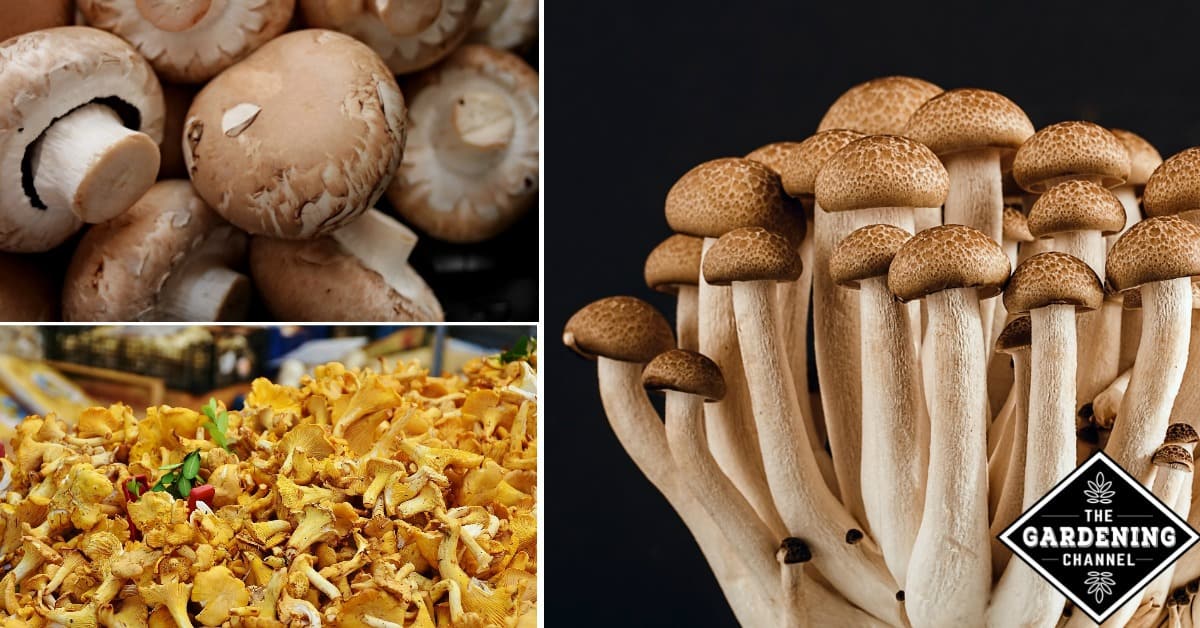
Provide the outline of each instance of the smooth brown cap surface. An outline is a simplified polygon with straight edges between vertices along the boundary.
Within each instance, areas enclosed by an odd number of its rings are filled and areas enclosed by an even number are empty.
[[[1028,220],[1024,213],[1012,206],[1006,206],[1003,211],[1003,239],[1008,241],[1023,242],[1030,242],[1036,239],[1030,231]]]
[[[658,355],[645,366],[642,375],[642,384],[647,390],[664,391],[675,391],[700,396],[707,402],[720,401],[725,396],[725,382],[720,368],[708,357],[696,352],[677,349],[673,349]]]
[[[843,93],[830,107],[819,123],[818,132],[834,129],[850,129],[866,134],[897,134],[902,133],[910,117],[926,101],[943,91],[939,86],[920,79],[902,76],[890,76],[873,79],[855,86]]]
[[[859,281],[875,277],[883,277],[887,275],[893,259],[901,247],[912,235],[906,231],[892,225],[877,224],[867,226],[853,231],[836,245],[829,260],[829,270],[832,280],[838,285],[858,289]]]
[[[939,156],[965,151],[991,148],[1009,152],[1014,151],[1034,133],[1034,126],[1023,110],[1008,98],[996,92],[981,89],[965,88],[950,90],[932,98],[916,110],[908,122],[903,134],[927,146]]]
[[[816,197],[818,205],[825,211],[848,211],[862,209],[894,207],[937,207],[943,205],[949,190],[949,178],[946,170],[935,154],[922,144],[904,137],[888,135],[876,135],[862,138],[847,145],[826,161],[816,180]]]
[[[677,293],[679,285],[697,285],[699,281],[700,264],[704,239],[675,233],[655,247],[648,256],[644,266],[644,276],[647,286],[657,291],[672,294]]]
[[[792,155],[783,165],[780,173],[785,191],[793,197],[815,196],[815,192],[817,176],[827,160],[848,144],[866,136],[856,131],[841,129],[833,129],[820,132],[802,141]]]
[[[1186,472],[1192,472],[1194,462],[1192,453],[1182,446],[1175,444],[1163,444],[1155,452],[1152,458],[1152,463],[1156,466],[1163,467]]]
[[[1014,177],[1020,186],[1031,193],[1043,193],[1058,182],[1069,179],[1084,179],[1094,181],[1109,189],[1128,180],[1130,172],[1130,155],[1121,142],[1105,128],[1087,121],[1068,121],[1051,125],[1039,130],[1018,149],[1013,164]]]
[[[1124,227],[1126,219],[1124,208],[1119,199],[1110,191],[1097,183],[1081,180],[1068,180],[1055,185],[1035,201],[1028,216],[1029,231],[1036,237],[1049,237],[1059,232],[1097,230],[1106,235],[1118,233]]]
[[[1073,256],[1059,252],[1047,252],[1030,257],[1017,266],[1004,291],[1003,302],[1009,312],[1020,313],[1055,304],[1074,305],[1078,311],[1087,311],[1099,308],[1104,299],[1104,293],[1100,280],[1086,263]]]
[[[1143,194],[1143,206],[1148,216],[1167,216],[1200,209],[1200,147],[1193,147],[1184,150],[1170,157],[1159,166],[1148,179]]]
[[[1146,283],[1200,275],[1200,228],[1176,216],[1151,217],[1134,225],[1119,238],[1109,251],[1106,263],[1107,288],[1113,292],[1124,291]]]
[[[1131,162],[1130,174],[1125,184],[1136,186],[1144,186],[1155,169],[1163,163],[1163,159],[1157,149],[1142,137],[1128,130],[1114,128],[1109,130],[1122,144],[1130,154]]]
[[[996,342],[996,351],[1009,354],[1030,348],[1032,342],[1031,319],[1027,316],[1020,316],[1009,322],[1001,332]]]
[[[794,281],[801,274],[801,260],[794,246],[786,238],[760,227],[745,227],[723,234],[704,256],[702,269],[705,280],[713,285],[726,285],[736,281]]]
[[[563,341],[566,346],[587,358],[603,357],[626,362],[647,363],[659,354],[675,348],[674,335],[670,325],[658,310],[643,300],[626,296],[615,296],[594,301],[578,311],[568,320],[564,328]]]
[[[762,146],[747,154],[745,158],[765,165],[778,174],[782,174],[784,165],[796,156],[800,149],[801,143],[797,142],[783,141],[785,142],[776,142]]]
[[[1192,426],[1186,423],[1172,423],[1167,428],[1164,443],[1169,444],[1191,444],[1200,441],[1200,436]]]
[[[922,298],[931,293],[948,289],[978,287],[979,298],[988,298],[999,293],[1010,273],[1009,261],[999,244],[980,231],[963,225],[941,225],[917,233],[904,244],[893,260],[888,276],[888,286],[892,293],[903,302]]]
[[[668,193],[665,210],[667,221],[674,231],[692,236],[716,238],[733,229],[754,226],[766,228],[784,235],[797,245],[803,240],[805,225],[802,212],[785,196],[779,177],[769,167],[757,162],[740,158],[723,158],[700,164],[689,171],[674,184]]]

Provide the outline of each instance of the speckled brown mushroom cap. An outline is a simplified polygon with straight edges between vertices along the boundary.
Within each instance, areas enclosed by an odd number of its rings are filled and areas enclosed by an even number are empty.
[[[1032,343],[1032,330],[1031,319],[1027,316],[1019,316],[1010,321],[1004,328],[997,339],[995,347],[998,352],[1010,354],[1029,349]]]
[[[877,224],[860,228],[850,233],[835,246],[829,261],[829,271],[832,279],[836,284],[857,289],[861,280],[877,277],[885,277],[896,254],[904,243],[912,236],[903,229],[891,225]]]
[[[779,171],[785,191],[793,197],[813,197],[815,193],[817,176],[827,160],[848,144],[866,136],[856,131],[841,129],[833,129],[820,132],[802,141]]]
[[[1013,174],[1018,184],[1029,192],[1042,193],[1061,181],[1069,179],[1084,179],[1094,181],[1107,188],[1119,185],[1128,179],[1130,172],[1130,155],[1121,142],[1105,128],[1087,121],[1068,121],[1051,125],[1039,130],[1018,149],[1013,164]]]
[[[824,211],[849,211],[863,209],[893,207],[937,207],[943,205],[949,190],[949,178],[946,170],[935,154],[922,144],[901,136],[877,135],[862,138],[847,145],[827,160],[818,175],[816,183],[816,200]]]
[[[749,153],[744,158],[761,163],[767,166],[777,174],[781,174],[785,165],[788,161],[798,157],[801,143],[797,142],[784,141],[771,143],[760,147]]]
[[[1167,468],[1190,473],[1193,471],[1193,454],[1183,447],[1176,444],[1164,444],[1159,447],[1152,456],[1152,463],[1156,466]]]
[[[1163,163],[1163,159],[1155,147],[1139,135],[1127,130],[1126,129],[1108,129],[1122,144],[1130,154],[1131,162],[1130,173],[1125,184],[1137,187],[1145,186],[1149,178],[1156,168]]]
[[[1012,206],[1006,206],[1003,211],[1002,217],[1003,221],[1003,239],[1008,241],[1023,242],[1030,242],[1036,239],[1030,231],[1028,220],[1024,213]]]
[[[754,281],[794,281],[801,274],[802,264],[794,245],[785,237],[760,227],[746,227],[736,229],[724,234],[711,246],[703,257],[702,270],[705,280],[712,285],[727,285],[733,282]]]
[[[1125,291],[1114,297],[1120,299],[1123,309],[1132,310],[1142,309],[1143,305],[1141,287],[1136,287]],[[1192,309],[1200,309],[1200,283],[1193,282],[1191,285],[1192,289]]]
[[[603,357],[624,362],[648,363],[658,355],[675,348],[674,334],[668,322],[653,306],[637,298],[625,296],[615,296],[594,301],[572,315],[564,327],[563,341],[566,346],[588,359]]]
[[[912,114],[903,134],[927,146],[939,156],[980,149],[997,149],[1004,152],[1013,152],[1035,132],[1032,123],[1021,108],[1001,94],[983,89],[965,88],[950,90],[931,98]]]
[[[1119,238],[1109,251],[1106,262],[1107,288],[1113,292],[1121,292],[1147,283],[1200,275],[1200,227],[1176,216],[1151,217],[1134,225]]]
[[[74,23],[74,14],[71,0],[38,0],[34,2],[0,2],[0,41],[26,33],[50,28],[70,25]]]
[[[251,233],[289,239],[312,238],[327,234],[357,218],[379,199],[401,160],[405,139],[405,104],[394,78],[371,48],[345,35],[323,29],[291,32],[271,41],[209,82],[193,101],[185,127],[184,154],[192,181],[203,198],[230,222]]]
[[[1068,180],[1055,185],[1035,201],[1028,216],[1028,228],[1033,235],[1040,238],[1050,237],[1057,233],[1072,231],[1100,231],[1104,236],[1120,232],[1126,221],[1125,211],[1119,199],[1107,189],[1091,181],[1077,180]]]
[[[778,175],[765,165],[751,160],[739,158],[723,158],[699,164],[682,176],[672,187],[667,196],[665,210],[667,221],[674,231],[692,236],[717,238],[727,232],[740,227],[759,226],[784,235],[797,246],[803,239],[806,226],[795,206],[785,195]]]
[[[720,368],[708,357],[696,352],[677,349],[673,349],[658,355],[645,366],[642,375],[642,384],[646,389],[656,391],[674,391],[700,396],[707,402],[721,401],[725,394],[725,382]]]
[[[1168,158],[1153,172],[1146,183],[1143,195],[1143,206],[1148,216],[1160,216],[1173,215],[1185,212],[1200,210],[1200,147],[1193,147],[1184,150]]]
[[[1100,280],[1086,263],[1073,256],[1059,252],[1047,252],[1030,257],[1018,265],[1004,290],[1003,301],[1009,312],[1022,313],[1055,304],[1074,305],[1077,311],[1089,311],[1099,308],[1104,298],[1104,293]]]
[[[1009,276],[1010,268],[1009,260],[998,243],[980,231],[963,225],[940,225],[918,232],[901,247],[893,260],[888,276],[888,286],[893,295],[905,302],[922,298],[932,293],[955,288],[977,288],[980,299],[997,295]]]
[[[647,258],[644,267],[644,276],[647,286],[657,291],[672,294],[677,293],[679,285],[697,285],[699,281],[700,266],[703,244],[703,239],[680,234],[673,234],[654,248]]]
[[[1185,444],[1193,444],[1200,441],[1200,436],[1192,426],[1186,423],[1172,423],[1167,428],[1164,443],[1180,445]]]
[[[866,134],[901,134],[912,114],[925,102],[942,91],[941,87],[920,79],[902,76],[890,76],[873,79],[854,86],[841,95],[829,108],[819,123],[818,132],[834,129],[850,129]]]

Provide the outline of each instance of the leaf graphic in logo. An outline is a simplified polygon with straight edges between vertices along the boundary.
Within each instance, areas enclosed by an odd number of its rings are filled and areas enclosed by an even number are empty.
[[[1112,480],[1106,480],[1102,471],[1098,471],[1094,480],[1088,480],[1086,485],[1090,488],[1083,490],[1089,504],[1112,504],[1111,497],[1115,496],[1115,491],[1111,490],[1112,484]]]
[[[1088,578],[1083,583],[1088,586],[1088,594],[1092,595],[1098,604],[1102,602],[1105,596],[1112,595],[1112,588],[1115,584],[1115,580],[1111,577],[1113,573],[1105,571],[1087,571]]]

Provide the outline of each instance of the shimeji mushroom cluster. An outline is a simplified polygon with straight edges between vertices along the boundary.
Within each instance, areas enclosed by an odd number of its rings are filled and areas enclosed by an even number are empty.
[[[442,320],[442,305],[407,260],[418,238],[406,223],[441,241],[476,243],[499,235],[531,207],[538,193],[538,73],[510,50],[529,49],[537,30],[537,0],[375,0],[355,3],[336,0],[41,0],[0,5],[0,267],[28,278],[32,291],[10,279],[0,283],[4,321],[52,320],[101,321],[162,320],[244,320],[252,292],[279,320]],[[65,277],[53,277],[26,256],[49,251],[72,259]],[[385,195],[400,220],[373,208]]]
[[[335,362],[318,368],[295,389],[257,379],[242,411],[228,413],[223,439],[209,439],[202,414],[186,408],[152,407],[141,421],[124,405],[90,408],[77,417],[29,417],[19,425],[8,457],[0,458],[0,624],[6,628],[54,626],[121,628],[215,626],[270,628],[326,625],[361,628],[472,626],[530,627],[536,625],[537,531],[535,513],[537,442],[536,374],[530,362],[490,358],[470,362],[459,376],[432,377],[415,363],[381,371],[350,371]],[[188,499],[149,487],[171,481],[175,469],[195,480]]]
[[[627,296],[605,298],[583,307],[565,325],[564,343],[597,363],[601,399],[612,428],[631,458],[678,512],[694,535],[743,625],[1083,626],[1091,621],[994,538],[1085,458],[1101,448],[1194,526],[1200,523],[1200,506],[1193,509],[1192,456],[1200,414],[1200,297],[1192,283],[1200,268],[1200,147],[1166,159],[1137,134],[1076,120],[1036,129],[1018,105],[992,90],[940,88],[922,80],[891,76],[858,85],[839,97],[807,140],[769,144],[743,157],[708,160],[681,176],[666,196],[666,218],[674,232],[645,261],[647,286],[676,296],[675,327],[643,300]],[[1192,603],[1200,573],[1200,550],[1194,550],[1116,613],[1105,625],[1200,625],[1200,604]],[[662,421],[646,389],[667,391]]]

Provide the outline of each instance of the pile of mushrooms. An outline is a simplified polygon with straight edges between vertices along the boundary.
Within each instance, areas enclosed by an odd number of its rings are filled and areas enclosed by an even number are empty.
[[[1076,120],[1037,129],[1018,105],[999,93],[978,89],[944,90],[918,78],[886,77],[855,86],[835,101],[813,136],[699,164],[676,181],[666,198],[665,215],[674,233],[646,257],[646,286],[677,296],[673,325],[647,302],[628,295],[600,299],[580,309],[565,325],[563,343],[597,363],[600,395],[612,429],[634,462],[677,511],[700,546],[737,618],[746,626],[1085,626],[1093,622],[994,538],[1086,458],[1102,449],[1194,527],[1200,524],[1200,485],[1192,482],[1193,451],[1200,420],[1200,271],[1200,147],[1164,160],[1138,135]],[[1200,549],[1193,549],[1106,622],[1105,626],[1200,626]],[[819,388],[809,391],[807,333],[810,315]],[[647,391],[665,391],[665,412],[660,416]]]

